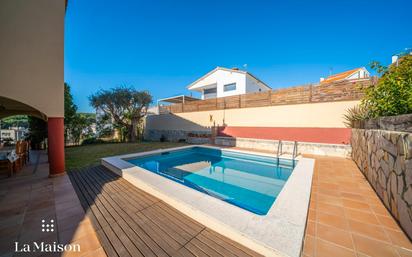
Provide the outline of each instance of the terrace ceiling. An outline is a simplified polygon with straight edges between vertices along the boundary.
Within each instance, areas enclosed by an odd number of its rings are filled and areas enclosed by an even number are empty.
[[[34,108],[28,105],[12,99],[0,96],[0,119],[3,118],[16,115],[27,115],[36,117],[40,118],[44,120],[47,120],[47,116],[41,112]]]

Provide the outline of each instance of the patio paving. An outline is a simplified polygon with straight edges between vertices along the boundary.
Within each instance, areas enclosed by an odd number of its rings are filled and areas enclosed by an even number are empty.
[[[412,256],[412,244],[376,195],[374,191],[356,165],[352,160],[341,158],[308,156],[316,159],[315,170],[304,247],[303,255],[307,257],[316,256],[320,257],[327,256],[354,256],[363,257],[367,256],[386,257],[401,257]]]
[[[63,244],[71,243],[80,245],[81,252],[65,252],[62,256],[106,256],[104,251],[99,242],[91,224],[90,220],[86,217],[69,179],[67,175],[63,175],[55,178],[48,178],[48,171],[47,154],[42,151],[32,151],[30,163],[14,176],[10,178],[5,178],[0,180],[0,257],[19,256],[40,256],[45,253],[39,251],[28,253],[14,253],[15,242],[19,242],[20,246],[25,243],[33,245],[33,242],[39,242],[51,243],[55,242]],[[53,231],[45,232],[42,231],[42,219],[51,225],[51,220],[53,220]],[[47,253],[46,256],[60,256],[62,253]]]

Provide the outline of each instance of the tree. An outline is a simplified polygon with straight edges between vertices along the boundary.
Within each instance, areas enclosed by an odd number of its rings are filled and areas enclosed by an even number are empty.
[[[90,127],[94,121],[94,118],[88,114],[80,113],[76,113],[72,119],[70,126],[69,132],[72,139],[75,144],[80,144],[80,141],[84,135],[88,136],[91,134]]]
[[[70,87],[67,83],[64,83],[64,114],[65,134],[65,143],[67,143],[68,138],[71,127],[76,115],[77,110],[77,106],[74,103],[73,98]]]
[[[10,127],[19,127],[28,128],[29,124],[28,123],[28,117],[25,115],[17,115],[13,116],[1,119],[0,126],[1,124],[1,129],[7,129]]]
[[[366,109],[368,112],[369,117],[374,118],[382,116],[391,116],[412,113],[412,55],[405,55],[399,59],[399,64],[393,64],[389,67],[385,67],[374,61],[371,66],[373,68],[382,75],[378,81],[377,85],[372,85],[367,88],[365,92],[365,96],[362,100],[362,107]]]
[[[138,138],[138,133],[139,125],[146,114],[149,105],[152,101],[152,96],[146,91],[139,91],[133,88],[120,86],[109,90],[101,90],[95,94],[89,97],[90,103],[94,108],[101,110],[112,118],[116,125],[125,129],[130,142],[136,142]]]

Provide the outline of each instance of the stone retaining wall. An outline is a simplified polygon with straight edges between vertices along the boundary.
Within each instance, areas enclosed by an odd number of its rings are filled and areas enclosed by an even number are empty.
[[[380,198],[391,213],[398,221],[410,238],[412,238],[412,134],[404,132],[377,130],[353,129],[351,142],[352,146],[352,157]]]
[[[376,129],[394,131],[405,132],[412,133],[412,114],[406,114],[402,115],[384,117],[380,117],[375,119],[368,119],[370,120],[356,122],[355,127],[355,128],[364,129]]]

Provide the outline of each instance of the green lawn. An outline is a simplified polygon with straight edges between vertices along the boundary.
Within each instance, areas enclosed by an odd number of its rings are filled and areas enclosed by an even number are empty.
[[[169,148],[173,147],[182,146],[186,143],[155,142],[140,142],[138,143],[122,143],[100,144],[71,147],[67,147],[65,150],[66,158],[66,169],[68,170],[76,168],[79,168],[91,165],[95,165],[100,162],[100,158],[105,157],[123,154],[141,152],[159,149],[164,148]]]

